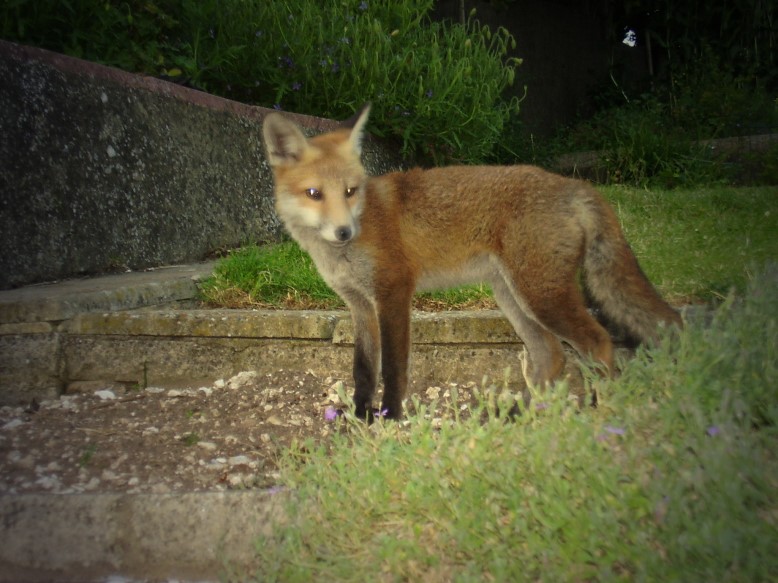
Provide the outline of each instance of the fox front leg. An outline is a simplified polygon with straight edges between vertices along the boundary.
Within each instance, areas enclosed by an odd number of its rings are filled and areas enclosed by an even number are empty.
[[[380,357],[381,352],[378,319],[374,308],[370,302],[366,300],[349,301],[355,336],[353,370],[353,376],[355,385],[354,400],[356,417],[365,421],[372,413],[372,402],[378,380]]]
[[[402,402],[406,394],[408,382],[410,347],[410,326],[412,289],[400,289],[393,290],[393,294],[379,300],[379,318],[381,337],[381,361],[384,390],[380,414],[386,418],[397,419],[402,418]]]

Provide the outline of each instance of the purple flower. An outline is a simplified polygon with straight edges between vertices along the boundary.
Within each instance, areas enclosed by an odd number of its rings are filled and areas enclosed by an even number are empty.
[[[278,58],[278,64],[279,68],[284,68],[293,69],[295,66],[293,59],[287,55]]]
[[[432,98],[433,96],[433,91],[430,89],[429,88],[426,92],[426,97],[428,98]]]
[[[359,5],[359,7],[358,7],[360,11],[366,11],[368,8],[368,4],[366,1],[362,1]]]
[[[273,105],[273,108],[276,110],[282,110],[282,108],[280,104],[277,103]]]
[[[708,436],[712,437],[716,436],[720,434],[720,428],[714,425],[707,428],[706,432]]]
[[[378,409],[374,411],[374,416],[379,418],[388,416],[389,412],[388,408],[384,408],[382,409]]]
[[[622,436],[626,434],[626,430],[622,428],[610,425],[607,425],[603,428],[605,432],[600,434],[595,437],[596,441],[601,442],[606,440],[609,435],[618,435]]]
[[[616,435],[625,435],[626,431],[622,428],[617,427],[609,425],[606,425],[604,428],[605,432]]]
[[[329,406],[324,413],[324,417],[325,421],[330,422],[334,422],[339,415],[339,411]]]
[[[299,91],[302,87],[302,84],[299,82],[294,82],[292,85],[292,89],[295,91]]]

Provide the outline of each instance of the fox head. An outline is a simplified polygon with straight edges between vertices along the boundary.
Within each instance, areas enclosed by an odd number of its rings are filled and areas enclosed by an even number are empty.
[[[370,108],[369,103],[343,128],[308,139],[296,125],[279,113],[270,113],[263,123],[263,134],[268,160],[273,171],[275,184],[275,204],[278,215],[293,235],[301,229],[314,229],[325,240],[334,245],[345,245],[359,235],[359,220],[364,204],[367,175],[360,160],[364,130]]]

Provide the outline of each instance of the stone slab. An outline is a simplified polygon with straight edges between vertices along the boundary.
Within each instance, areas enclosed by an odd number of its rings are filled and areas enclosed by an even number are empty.
[[[350,385],[353,353],[352,346],[334,344],[328,341],[268,339],[181,337],[67,336],[63,345],[63,358],[66,368],[62,375],[70,382],[95,381],[171,386],[209,384],[220,378],[228,378],[242,371],[253,370],[263,374],[273,373],[280,369],[306,371],[322,376],[337,374]],[[522,348],[520,343],[502,344],[454,344],[444,345],[420,344],[412,346],[411,373],[413,378],[442,382],[450,380],[480,382],[484,375],[501,379],[507,366],[512,370],[511,379],[523,386],[519,358]]]
[[[60,350],[60,335],[53,333],[47,334],[24,334],[0,335],[0,404],[28,404],[33,398],[42,399],[53,398],[61,394],[63,387],[62,369],[63,363]]]
[[[200,263],[90,278],[77,279],[0,291],[0,325],[51,321],[59,322],[84,313],[117,311],[193,298],[197,293],[197,283],[213,273],[214,262]],[[4,328],[13,334],[14,329]],[[0,334],[5,330],[0,327]]]
[[[80,314],[60,326],[60,332],[72,335],[104,335],[251,338],[332,339],[337,322],[348,317],[347,312],[303,310],[298,311],[280,310],[229,310],[225,309],[205,310],[170,310],[119,312],[95,314]]]
[[[415,345],[424,344],[488,344],[515,343],[520,342],[509,322],[499,310],[480,310],[476,312],[469,311],[449,312],[413,312],[411,326],[412,341]],[[336,344],[354,344],[354,326],[349,316],[337,321],[332,341]]]

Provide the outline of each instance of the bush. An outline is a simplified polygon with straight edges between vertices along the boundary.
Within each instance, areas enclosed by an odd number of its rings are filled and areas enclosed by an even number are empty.
[[[429,17],[433,0],[374,0],[273,2],[233,0],[131,0],[124,2],[97,0],[72,0],[66,4],[50,0],[17,0],[0,8],[0,28],[3,38],[35,45],[133,71],[176,78],[222,96],[269,107],[339,119],[349,117],[366,101],[373,101],[371,132],[400,140],[404,155],[437,164],[446,161],[477,162],[487,159],[507,120],[518,111],[518,100],[504,101],[501,92],[513,82],[518,59],[502,60],[515,41],[504,28],[493,33],[471,18],[466,25],[432,22]]]
[[[717,165],[709,150],[698,144],[685,132],[671,124],[667,107],[656,98],[649,97],[604,111],[566,131],[560,136],[558,149],[567,151],[598,150],[602,152],[598,165],[608,183],[625,184],[644,186],[651,184],[663,187],[686,186],[719,181],[722,176],[722,168]]]

